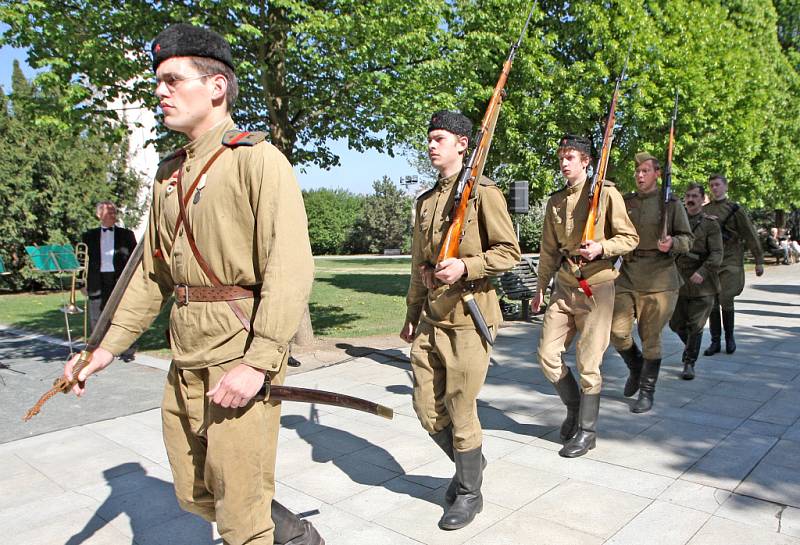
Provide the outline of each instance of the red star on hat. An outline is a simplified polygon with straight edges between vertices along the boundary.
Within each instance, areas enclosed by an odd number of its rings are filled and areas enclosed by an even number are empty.
[[[159,52],[161,48],[160,44],[156,44],[154,48],[154,52],[157,53]]]

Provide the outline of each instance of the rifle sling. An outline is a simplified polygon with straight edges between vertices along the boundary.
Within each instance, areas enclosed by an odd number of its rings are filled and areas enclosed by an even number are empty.
[[[187,194],[185,202],[182,184],[183,167],[182,166],[177,176],[176,185],[179,208],[179,218],[175,228],[183,224],[188,242],[197,262],[201,269],[210,280],[213,286],[218,288],[223,286],[223,284],[212,270],[200,252],[195,241],[186,210],[186,205],[191,194]],[[239,305],[234,300],[227,300],[226,302],[247,332],[251,332],[251,324],[249,319]],[[222,146],[210,159],[205,165],[197,177],[190,189],[192,192],[196,186],[199,179],[205,174],[212,164],[222,153],[228,147]]]

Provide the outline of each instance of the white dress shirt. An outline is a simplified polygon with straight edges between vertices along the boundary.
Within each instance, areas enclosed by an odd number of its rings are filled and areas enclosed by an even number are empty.
[[[114,253],[114,228],[106,229],[101,226],[100,239],[101,267],[100,272],[115,272],[113,261]]]

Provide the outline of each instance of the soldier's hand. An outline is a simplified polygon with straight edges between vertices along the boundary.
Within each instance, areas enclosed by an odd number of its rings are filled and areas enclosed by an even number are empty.
[[[413,342],[415,330],[414,324],[407,321],[403,326],[401,330],[399,335],[401,339],[408,343]]]
[[[114,355],[110,352],[101,348],[96,348],[92,354],[92,358],[88,365],[81,370],[78,375],[78,383],[72,387],[73,393],[80,397],[85,393],[85,382],[88,377],[95,373],[104,369],[113,361]],[[81,354],[76,354],[64,365],[64,377],[71,381],[73,378],[73,370]]]
[[[218,382],[206,395],[215,403],[225,408],[237,408],[246,406],[263,386],[265,381],[266,371],[252,367],[246,364],[242,363],[225,373]]]
[[[693,284],[697,284],[698,285],[703,283],[704,279],[699,273],[696,272],[691,275],[690,280]]]
[[[436,282],[434,276],[434,270],[432,266],[425,264],[419,266],[421,277],[423,283],[427,289],[436,289]]]
[[[756,264],[755,270],[756,276],[760,277],[761,276],[764,274],[764,269],[763,265]]]
[[[538,314],[541,310],[543,302],[543,293],[541,290],[537,290],[535,297],[531,300],[530,305],[530,311],[535,314]]]
[[[603,249],[602,245],[598,242],[592,240],[587,242],[583,244],[579,250],[579,254],[588,261],[591,261],[603,255]]]
[[[668,235],[664,238],[659,240],[657,244],[660,252],[667,253],[672,249],[673,245],[673,241],[672,236]]]
[[[435,278],[446,284],[451,285],[463,277],[466,272],[466,266],[462,260],[457,258],[448,258],[438,263],[434,273]]]

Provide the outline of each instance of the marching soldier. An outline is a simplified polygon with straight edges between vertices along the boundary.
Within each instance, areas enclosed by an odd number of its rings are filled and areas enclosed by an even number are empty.
[[[651,409],[661,361],[661,332],[671,316],[676,304],[681,280],[675,265],[675,256],[689,251],[693,238],[685,209],[673,195],[664,211],[664,198],[658,187],[660,168],[658,160],[648,153],[638,153],[636,157],[636,178],[637,191],[625,195],[624,199],[628,214],[639,235],[638,247],[625,257],[620,276],[616,282],[616,292],[611,331],[611,341],[631,371],[624,387],[624,396],[629,397],[639,391],[639,397],[631,409],[633,413],[644,413]],[[631,333],[635,320],[642,343],[641,351],[635,343]],[[662,211],[666,216],[667,235],[662,238]]]
[[[483,177],[475,184],[460,246],[460,258],[448,258],[437,264],[437,256],[450,223],[458,177],[461,172],[472,129],[472,122],[460,113],[441,111],[432,115],[428,129],[428,152],[432,165],[440,173],[436,186],[418,197],[413,235],[411,279],[407,296],[407,313],[400,337],[407,342],[412,342],[411,361],[414,378],[413,404],[422,426],[455,464],[456,472],[446,492],[447,509],[439,522],[440,529],[452,530],[464,527],[482,510],[481,484],[485,460],[482,454],[482,431],[478,417],[476,400],[488,370],[490,346],[477,330],[461,296],[465,289],[470,289],[490,329],[495,332],[502,318],[495,292],[488,278],[509,270],[520,260],[520,252],[504,196],[490,179]]]
[[[538,271],[538,291],[530,306],[534,313],[541,308],[544,291],[555,275],[555,287],[545,314],[538,349],[538,359],[545,377],[552,383],[567,409],[567,415],[561,426],[560,435],[565,444],[558,454],[570,458],[584,455],[595,446],[597,421],[602,381],[600,370],[603,356],[608,345],[615,290],[614,281],[618,274],[613,265],[615,259],[636,247],[638,236],[626,213],[622,197],[611,182],[602,182],[598,221],[594,240],[581,247],[581,241],[589,209],[589,185],[586,173],[591,160],[591,141],[586,137],[567,135],[559,141],[558,154],[561,172],[567,181],[566,187],[552,194],[546,205]],[[562,357],[577,333],[581,335],[577,343],[577,366],[580,377],[580,388],[568,366],[564,364]],[[591,288],[591,298],[581,289],[572,264],[585,261],[579,272]]]
[[[734,298],[740,294],[744,287],[744,243],[754,256],[756,276],[764,274],[762,249],[754,228],[744,209],[738,204],[727,199],[728,180],[720,174],[712,174],[709,178],[709,187],[712,199],[704,208],[705,213],[717,220],[721,230],[724,249],[723,261],[719,271],[720,289],[710,314],[709,325],[712,342],[704,352],[704,356],[711,356],[721,351],[721,333],[724,326],[726,353],[731,354],[736,350],[734,334]],[[720,320],[720,308],[722,317]]]
[[[694,368],[700,349],[704,327],[713,306],[715,297],[720,288],[718,274],[718,270],[723,258],[723,246],[720,228],[716,221],[702,212],[705,193],[702,184],[690,183],[685,192],[684,202],[694,237],[694,241],[690,252],[677,257],[676,264],[685,284],[680,289],[677,305],[669,323],[670,328],[681,338],[685,346],[682,358],[683,367],[682,378],[690,381],[695,375]]]
[[[323,544],[315,529],[273,500],[275,460],[280,416],[280,402],[253,398],[267,380],[280,385],[286,372],[288,345],[302,317],[313,279],[313,265],[302,198],[290,164],[277,149],[265,141],[265,134],[236,131],[229,113],[238,93],[229,43],[214,31],[179,23],[161,31],[152,44],[156,89],[166,127],[187,136],[189,143],[162,161],[157,171],[148,226],[144,239],[144,258],[127,289],[106,336],[79,377],[80,382],[105,367],[147,329],[172,294],[177,301],[170,314],[170,336],[173,355],[162,404],[163,433],[173,475],[176,495],[181,507],[215,523],[226,545]],[[65,376],[71,377],[75,359],[65,365]],[[83,381],[73,388],[77,395],[83,394]]]

